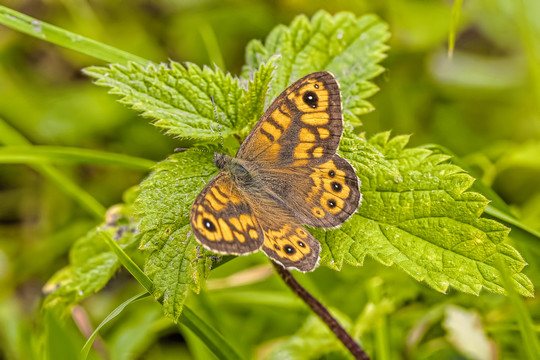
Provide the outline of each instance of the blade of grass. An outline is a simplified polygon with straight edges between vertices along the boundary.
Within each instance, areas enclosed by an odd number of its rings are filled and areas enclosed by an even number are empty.
[[[530,83],[533,90],[532,96],[537,100],[532,102],[535,106],[538,117],[540,114],[540,66],[538,65],[540,60],[540,49],[538,46],[537,36],[534,31],[534,24],[532,24],[530,19],[535,19],[536,22],[539,17],[528,16],[529,12],[534,13],[530,8],[530,6],[523,0],[519,0],[515,2],[517,7],[516,18],[516,24],[518,27],[526,56],[529,73]]]
[[[375,346],[377,358],[383,360],[391,359],[390,352],[390,341],[388,337],[389,331],[387,318],[385,314],[381,314],[375,321],[374,328]],[[367,283],[367,290],[370,301],[377,307],[383,302],[382,293],[383,281],[380,277],[376,277]]]
[[[209,325],[184,304],[184,306],[179,321],[197,335],[219,359],[240,359],[240,356],[218,331]],[[152,293],[153,286],[152,282],[147,276],[120,247],[113,239],[110,234],[103,230],[100,230],[100,234],[118,257],[121,263],[149,293]],[[161,302],[162,299],[157,300]]]
[[[34,164],[33,167],[36,171],[40,172],[44,177],[56,184],[58,188],[62,190],[65,194],[72,198],[88,211],[98,220],[103,220],[106,210],[107,209],[91,195],[53,166],[48,164]]]
[[[129,60],[146,66],[150,61],[129,53],[104,44],[41,21],[11,9],[4,6],[0,6],[0,23],[11,28],[32,36],[99,59],[111,63],[119,63],[126,64]]]
[[[219,45],[217,40],[213,29],[208,22],[203,22],[199,24],[199,30],[209,58],[210,62],[214,63],[218,68],[225,69],[224,59],[219,48]]]
[[[246,304],[258,306],[283,308],[288,309],[295,309],[295,311],[300,311],[305,310],[305,305],[298,297],[288,294],[276,291],[268,291],[258,290],[252,291],[235,289],[232,291],[229,289],[225,289],[221,290],[213,290],[212,295],[213,299],[221,304],[226,304],[230,303],[235,304]]]
[[[57,169],[51,165],[44,162],[31,164],[30,166],[45,178],[54,183],[65,193],[72,198],[97,219],[102,220],[106,210],[104,206],[100,204],[97,200]],[[13,128],[8,125],[4,120],[0,118],[0,143],[12,146],[31,146],[30,142]]]
[[[537,336],[535,332],[535,327],[532,319],[525,305],[523,300],[519,295],[515,289],[506,266],[501,258],[497,256],[497,264],[503,280],[505,289],[506,289],[516,317],[523,341],[523,346],[529,359],[537,359],[538,354],[540,354],[540,344]]]
[[[488,205],[485,211],[486,213],[511,226],[515,226],[523,231],[540,239],[540,232],[520,222],[514,217],[507,214],[492,206]]]
[[[40,163],[45,161],[58,162],[65,162],[89,164],[102,165],[113,165],[145,170],[150,169],[155,163],[149,160],[133,157],[127,155],[77,148],[49,146],[9,146],[0,148],[0,163],[23,163],[27,164]]]
[[[520,327],[518,325],[514,324],[500,324],[496,325],[486,326],[485,328],[487,332],[503,332],[516,331],[520,331]],[[540,325],[534,325],[534,328],[536,333],[540,333]]]
[[[204,342],[211,351],[220,359],[239,359],[243,358],[236,351],[227,341],[222,335],[198,316],[188,307],[184,305],[179,321],[183,325],[189,329]]]
[[[150,296],[151,293],[145,292],[134,296],[121,304],[110,313],[99,325],[93,332],[86,342],[81,350],[80,354],[79,359],[86,360],[88,356],[89,352],[94,340],[98,334],[99,330],[105,325],[117,316],[130,304],[137,301]]]
[[[153,285],[152,281],[148,277],[137,265],[120,247],[118,244],[106,230],[98,229],[99,233],[108,245],[118,258],[120,262],[130,273],[149,293],[153,293]]]
[[[457,29],[457,26],[459,22],[460,14],[463,2],[463,0],[455,0],[452,7],[451,14],[451,18],[449,34],[448,45],[448,58],[452,58],[455,46],[455,41]]]

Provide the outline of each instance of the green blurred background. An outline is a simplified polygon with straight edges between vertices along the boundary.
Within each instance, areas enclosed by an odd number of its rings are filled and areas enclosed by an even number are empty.
[[[310,16],[322,8],[331,13],[346,10],[356,14],[375,13],[389,23],[392,36],[387,58],[381,63],[388,70],[374,81],[382,90],[371,99],[377,110],[363,117],[364,129],[368,136],[380,131],[392,130],[394,134],[412,134],[411,147],[433,143],[449,148],[471,168],[475,177],[492,187],[510,206],[523,223],[540,231],[540,38],[540,2],[536,0],[488,0],[466,1],[461,10],[453,58],[447,57],[452,2],[439,0],[329,1],[192,0],[120,1],[46,0],[3,0],[1,4],[55,25],[156,62],[175,61],[220,66],[237,75],[243,65],[244,47],[250,39],[262,39],[278,24],[287,24],[300,13]],[[81,74],[81,68],[102,62],[0,26],[0,118],[35,144],[82,147],[132,155],[158,161],[163,159],[179,145],[169,138]],[[67,253],[71,244],[98,222],[63,192],[26,165],[0,165],[0,323],[0,358],[33,358],[35,349],[46,349],[39,324],[42,286],[53,273],[68,263]],[[371,261],[362,269],[346,269],[340,274],[324,269],[300,279],[317,294],[324,294],[325,301],[355,320],[362,312],[368,287],[383,281],[382,292],[396,307],[414,305],[410,311],[394,317],[391,338],[392,355],[401,356],[405,353],[414,358],[463,356],[445,337],[441,326],[434,326],[432,338],[447,340],[429,351],[415,343],[413,351],[405,339],[428,311],[434,311],[442,301],[476,308],[486,322],[504,319],[506,299],[490,294],[478,298],[454,293],[451,297],[440,295],[396,270],[385,268]],[[251,294],[272,289],[293,304],[260,309],[253,305],[238,306],[238,298],[225,297],[224,304],[216,304],[220,295],[204,294],[197,300],[209,303],[205,308],[220,314],[223,332],[241,327],[237,320],[256,316],[248,336],[237,345],[247,354],[277,336],[291,335],[301,324],[308,311],[294,301],[275,278],[243,289]],[[177,336],[154,303],[148,302],[137,310],[134,321],[127,314],[105,334],[114,358],[126,358],[122,351],[137,339],[141,344],[132,352],[147,358],[167,358],[167,348],[176,356],[181,351],[188,358],[205,358],[204,348],[190,345],[191,355],[183,345],[192,335]],[[123,167],[63,166],[58,167],[106,207],[122,201],[122,192],[141,181],[146,174]],[[122,271],[110,286],[84,303],[94,324],[138,289]],[[536,285],[540,275],[536,243],[514,243],[531,265],[524,271]],[[490,333],[502,349],[500,353],[519,357],[519,349],[511,345],[518,333],[514,331]],[[251,259],[239,259],[216,272],[219,278],[261,261],[256,255]],[[59,323],[57,331],[71,340],[75,352],[83,339],[73,326]],[[279,326],[270,320],[283,314],[287,308],[287,319]],[[532,315],[540,312],[535,300],[527,302]],[[360,280],[363,285],[350,290]]]

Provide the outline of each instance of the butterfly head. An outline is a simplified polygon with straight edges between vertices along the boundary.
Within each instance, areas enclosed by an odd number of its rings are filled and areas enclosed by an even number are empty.
[[[225,154],[215,152],[214,155],[213,161],[217,168],[221,170],[225,170],[229,167],[232,160],[232,157],[229,156]]]

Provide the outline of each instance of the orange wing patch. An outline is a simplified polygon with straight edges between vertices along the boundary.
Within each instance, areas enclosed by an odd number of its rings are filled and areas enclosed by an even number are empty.
[[[244,254],[258,250],[264,242],[264,235],[250,206],[242,197],[229,175],[221,172],[203,190],[196,199],[191,211],[190,218],[193,233],[202,245],[214,252],[232,254]]]
[[[310,79],[305,82],[297,91],[293,91],[286,97],[295,104],[296,108],[302,112],[300,119],[304,124],[315,126],[327,125],[330,120],[330,115],[327,110],[329,106],[329,93],[322,81],[314,79]]]

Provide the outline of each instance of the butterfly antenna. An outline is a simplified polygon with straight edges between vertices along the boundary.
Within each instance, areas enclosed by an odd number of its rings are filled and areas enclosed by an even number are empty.
[[[211,100],[213,107],[216,120],[217,121],[219,121],[218,113],[217,112],[217,108],[214,99],[213,95],[211,95]],[[221,146],[221,150],[225,149],[224,148],[224,144],[223,137],[221,131],[221,127],[219,123],[218,124],[218,130],[220,137]]]

